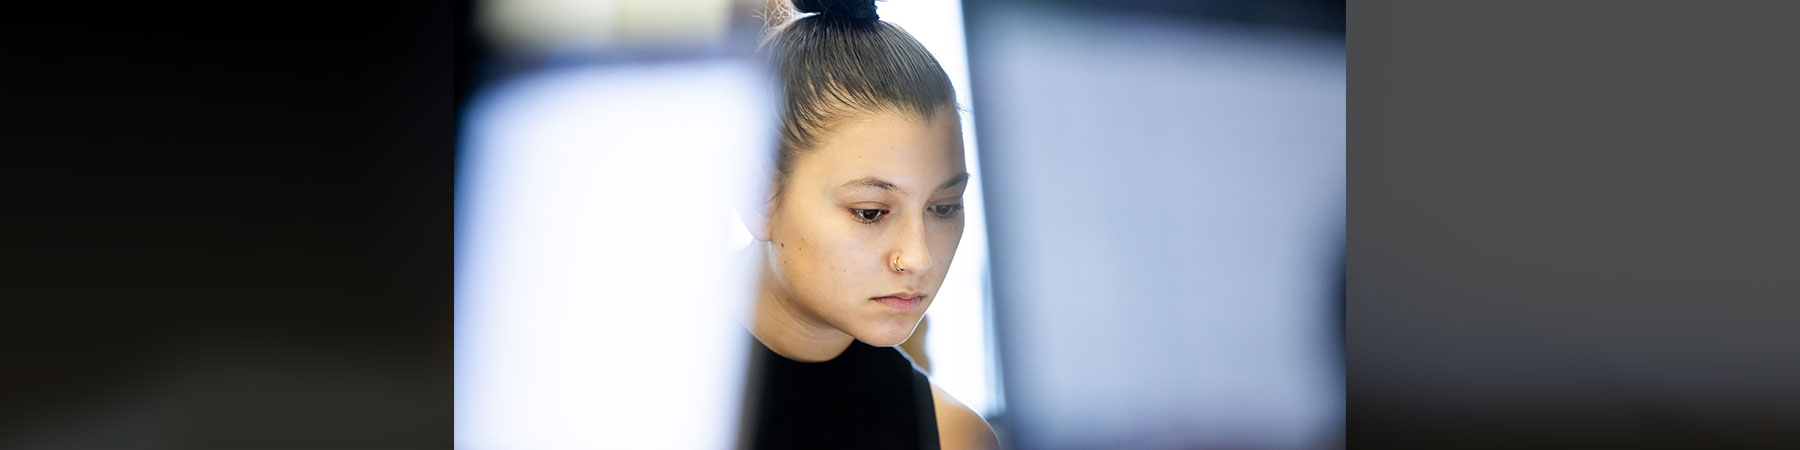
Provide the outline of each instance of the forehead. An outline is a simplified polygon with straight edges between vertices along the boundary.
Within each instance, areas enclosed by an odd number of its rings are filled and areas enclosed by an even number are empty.
[[[879,177],[901,184],[936,185],[942,178],[965,172],[959,115],[947,108],[924,120],[903,114],[881,113],[849,120],[837,126],[796,162],[795,175],[826,183],[837,182],[872,176]]]

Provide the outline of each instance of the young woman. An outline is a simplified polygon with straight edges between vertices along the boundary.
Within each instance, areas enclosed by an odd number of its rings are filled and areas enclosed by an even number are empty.
[[[760,276],[753,309],[747,322],[754,346],[743,430],[744,446],[755,448],[995,448],[995,434],[982,418],[931,383],[895,346],[909,338],[942,284],[963,231],[962,196],[968,181],[959,117],[951,82],[928,51],[904,30],[878,19],[873,0],[819,1],[796,1],[797,19],[789,10],[770,11],[784,22],[773,27],[762,48],[780,79],[783,106],[779,150],[767,203],[740,213],[756,239],[744,255]]]

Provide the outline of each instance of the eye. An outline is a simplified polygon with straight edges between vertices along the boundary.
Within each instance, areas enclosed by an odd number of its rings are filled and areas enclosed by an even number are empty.
[[[863,223],[873,223],[879,220],[881,217],[889,212],[888,210],[872,209],[851,209],[850,211],[857,220]]]
[[[963,205],[957,204],[946,204],[944,205],[936,205],[931,207],[930,210],[939,217],[946,218],[954,217],[957,214],[963,209]]]

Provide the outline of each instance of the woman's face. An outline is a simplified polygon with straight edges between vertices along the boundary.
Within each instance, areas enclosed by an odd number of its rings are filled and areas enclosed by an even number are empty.
[[[772,204],[768,224],[770,268],[776,289],[794,305],[802,319],[830,326],[876,347],[898,345],[909,337],[941,286],[964,229],[963,197],[967,182],[959,118],[954,109],[944,108],[925,121],[896,114],[882,114],[842,123],[812,149],[796,157],[783,193]]]

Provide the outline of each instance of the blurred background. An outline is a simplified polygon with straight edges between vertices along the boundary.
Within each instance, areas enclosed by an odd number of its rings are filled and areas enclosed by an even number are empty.
[[[1004,443],[1021,448],[1329,448],[1343,445],[1343,280],[1345,105],[1344,8],[1342,2],[1039,2],[898,0],[879,3],[882,19],[902,26],[930,48],[957,86],[971,173],[968,232],[926,324],[905,346],[941,386],[994,424]],[[762,25],[762,1],[602,1],[494,0],[469,2],[458,37],[456,239],[456,443],[459,448],[638,446],[705,448],[730,446],[744,339],[728,313],[748,289],[724,258],[750,240],[730,205],[757,183],[757,161],[772,150],[774,108],[752,52]]]
[[[5,101],[0,228],[0,431],[0,449],[360,449],[451,447],[451,264],[452,250],[454,5],[430,0],[361,4],[291,3],[271,12],[237,4],[104,2],[9,4],[7,25],[0,27],[11,91]]]
[[[1341,445],[1345,399],[1364,443],[1399,448],[1796,448],[1795,258],[1788,124],[1794,91],[1788,18],[1774,1],[1708,7],[1634,2],[1423,2],[1358,4],[1360,119],[1357,238],[1345,249],[1337,177],[1345,3],[1314,1],[966,1],[954,26],[938,2],[883,2],[942,57],[967,50],[967,102],[986,238],[986,265],[963,254],[951,282],[977,284],[979,311],[938,310],[910,350],[932,358],[934,375],[980,408],[1013,447],[1303,448]],[[367,449],[433,448],[716,447],[732,424],[712,413],[735,382],[706,334],[735,324],[660,322],[674,332],[645,338],[578,326],[643,327],[611,316],[694,315],[719,289],[684,285],[676,302],[623,304],[649,284],[706,280],[710,257],[743,241],[717,196],[730,196],[729,178],[673,187],[646,175],[676,162],[619,144],[679,146],[688,178],[732,173],[730,144],[761,132],[715,119],[769,114],[742,59],[760,24],[751,2],[469,1],[285,4],[276,12],[201,2],[37,2],[12,5],[1,33],[8,59],[0,252],[0,448]],[[1350,390],[1341,383],[1344,290],[1359,303]],[[625,242],[604,230],[661,233],[633,216],[706,217],[665,225],[670,239]],[[577,422],[626,415],[643,428],[591,446],[609,422]],[[1334,251],[1356,255],[1350,290]],[[617,391],[595,380],[645,383],[639,392]],[[961,31],[960,45],[941,41],[932,28]]]

